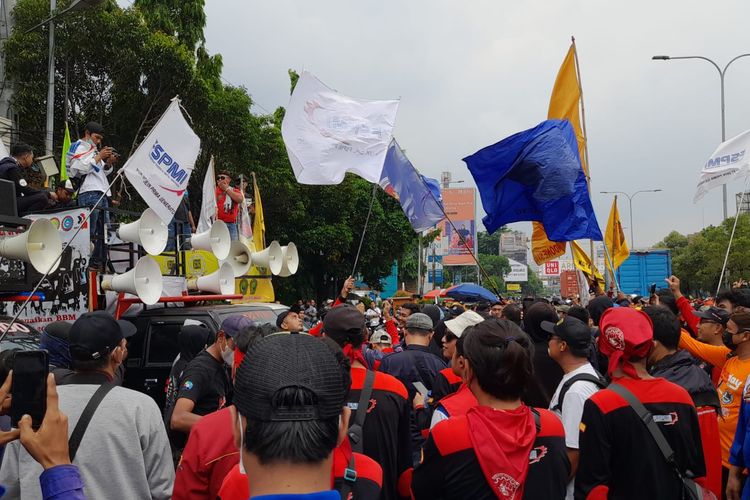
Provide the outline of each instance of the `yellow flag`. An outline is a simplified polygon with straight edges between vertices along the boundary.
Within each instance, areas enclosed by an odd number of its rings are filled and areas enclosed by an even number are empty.
[[[262,204],[260,194],[255,176],[253,173],[254,195],[254,203],[255,209],[253,229],[253,239],[255,251],[262,251],[265,247],[265,225]]]
[[[590,258],[577,242],[571,241],[570,243],[575,267],[580,270],[586,275],[587,279],[591,282],[596,280],[601,286],[605,281],[603,276],[596,267]]]
[[[548,119],[567,119],[571,124],[576,134],[582,168],[588,180],[588,169],[585,156],[585,145],[586,141],[581,126],[579,106],[581,93],[576,69],[575,44],[572,43],[556,78],[549,104]],[[538,265],[564,254],[566,250],[565,242],[553,242],[549,240],[541,223],[533,222],[532,253],[535,261]]]
[[[617,196],[615,196],[612,205],[605,233],[605,243],[614,267],[616,269],[629,257],[629,251],[621,223],[617,203]],[[607,268],[610,269],[609,261],[606,261]]]
[[[563,255],[564,255],[567,249],[567,244],[564,242],[555,242],[551,241],[547,238],[546,233],[542,224],[538,222],[532,222],[532,254],[535,262],[539,265]]]

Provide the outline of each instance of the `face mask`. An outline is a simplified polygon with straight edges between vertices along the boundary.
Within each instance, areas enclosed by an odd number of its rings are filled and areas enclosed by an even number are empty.
[[[737,344],[734,343],[732,339],[733,339],[733,335],[729,332],[725,330],[722,334],[722,340],[725,346],[731,350],[735,350],[737,348]]]
[[[221,352],[221,355],[225,363],[231,367],[232,365],[233,367],[234,357],[234,350],[229,348],[228,348]]]

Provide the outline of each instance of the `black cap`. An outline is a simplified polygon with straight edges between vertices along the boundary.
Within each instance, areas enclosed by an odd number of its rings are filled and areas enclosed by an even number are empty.
[[[712,306],[707,309],[702,311],[698,311],[694,312],[694,315],[702,319],[703,319],[726,326],[730,318],[730,314],[724,309]]]
[[[83,131],[87,131],[91,134],[95,134],[104,135],[104,128],[100,123],[93,121],[89,121],[85,126]]]
[[[132,336],[137,330],[133,324],[124,320],[115,320],[113,316],[103,311],[94,311],[82,315],[71,326],[69,334],[69,350],[73,360],[84,361],[100,359],[118,346],[122,339]]]
[[[365,327],[365,317],[356,307],[350,304],[340,304],[329,311],[326,315],[323,321],[324,325],[324,330],[327,335],[340,336],[345,337],[352,333],[360,333]]]
[[[578,349],[585,349],[591,345],[592,337],[592,332],[588,325],[576,318],[567,315],[565,318],[555,323],[548,321],[542,321],[540,326],[542,330],[555,335],[559,337],[567,343],[573,348]]]
[[[350,389],[348,376],[331,349],[322,341],[306,334],[275,333],[258,340],[252,345],[236,372],[234,388],[234,402],[240,414],[247,418],[266,422],[277,421],[303,421],[328,419],[340,415]],[[281,407],[274,404],[275,397],[280,390],[295,387],[308,389],[314,396],[315,404]]]
[[[69,337],[69,333],[72,327],[72,323],[65,321],[55,321],[44,326],[44,332],[52,337],[60,339],[67,342]]]

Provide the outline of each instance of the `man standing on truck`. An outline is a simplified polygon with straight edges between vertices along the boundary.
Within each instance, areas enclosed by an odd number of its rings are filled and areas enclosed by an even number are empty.
[[[170,441],[174,451],[181,451],[184,447],[191,429],[202,417],[223,407],[230,385],[226,365],[232,366],[235,347],[234,339],[240,331],[253,325],[252,321],[245,316],[237,314],[228,317],[222,322],[221,329],[217,332],[215,342],[192,359],[185,368],[181,377],[176,401],[169,417]]]

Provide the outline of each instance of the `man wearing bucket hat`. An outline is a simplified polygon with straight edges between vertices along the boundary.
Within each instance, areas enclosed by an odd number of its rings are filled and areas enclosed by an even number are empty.
[[[609,358],[608,371],[613,383],[606,389],[600,390],[586,401],[579,430],[580,461],[575,481],[575,498],[683,498],[684,485],[676,470],[686,477],[703,478],[705,471],[697,414],[691,398],[685,389],[664,379],[650,377],[646,367],[647,358],[653,346],[653,325],[648,315],[642,311],[623,307],[606,309],[599,320],[600,334],[598,341],[599,350]],[[640,419],[638,406],[644,407],[651,415],[657,429],[674,452],[674,466],[668,462],[647,424],[649,420]]]

